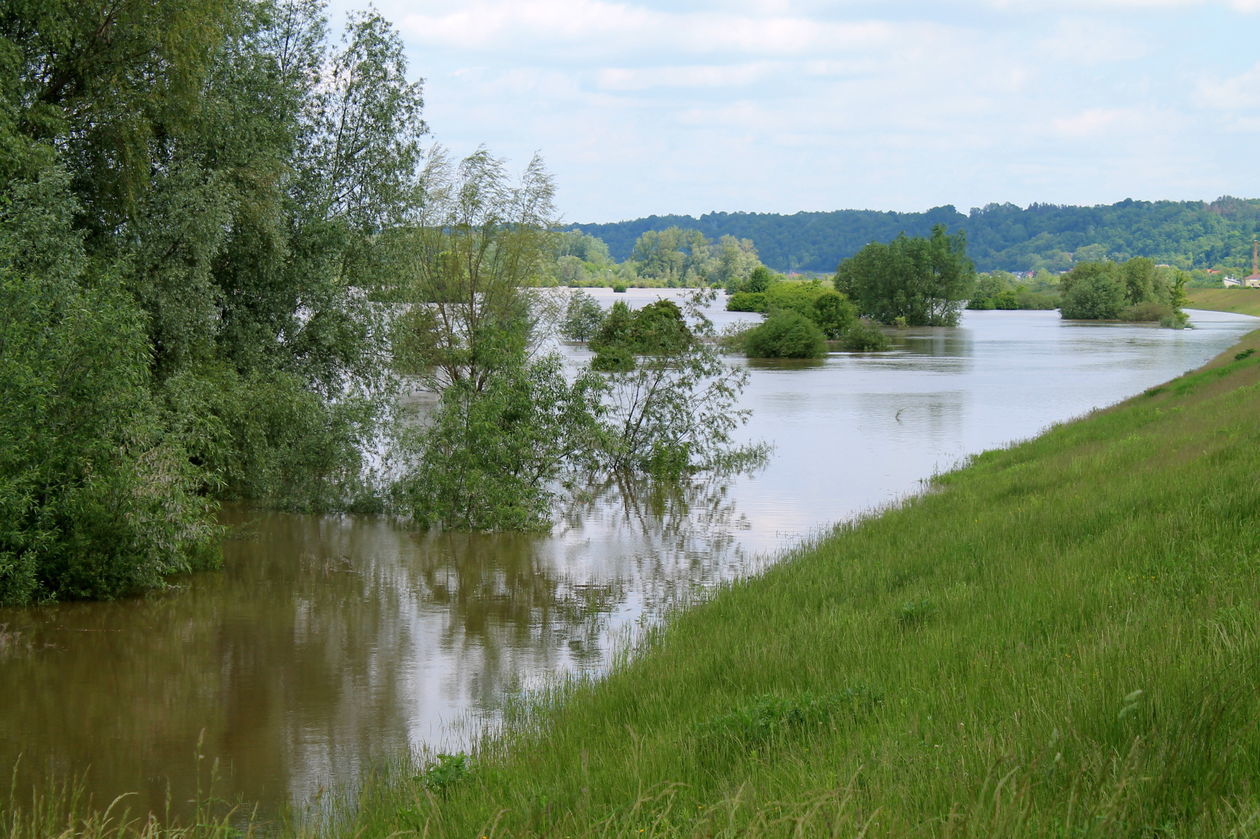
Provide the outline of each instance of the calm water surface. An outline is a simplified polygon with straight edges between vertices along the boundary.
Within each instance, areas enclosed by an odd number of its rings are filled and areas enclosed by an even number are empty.
[[[224,572],[197,576],[170,593],[126,602],[0,611],[0,771],[19,759],[20,781],[84,773],[98,798],[135,790],[139,806],[160,806],[169,791],[177,809],[197,791],[197,767],[222,766],[218,793],[261,803],[263,811],[305,806],[327,789],[351,784],[362,770],[410,747],[460,749],[496,716],[505,699],[565,673],[600,671],[616,644],[673,602],[759,566],[806,535],[919,490],[923,481],[974,453],[1035,434],[1046,426],[1112,403],[1199,365],[1257,325],[1255,318],[1193,312],[1195,329],[1177,332],[1140,326],[1064,324],[1055,313],[968,312],[960,328],[906,330],[892,353],[830,356],[820,363],[754,363],[744,401],[755,413],[742,436],[775,444],[769,465],[755,475],[668,492],[614,486],[594,501],[565,510],[551,536],[417,534],[375,517],[225,513],[237,532],[227,544]],[[630,290],[632,306],[655,300],[657,291]],[[715,311],[719,325],[742,317]]]

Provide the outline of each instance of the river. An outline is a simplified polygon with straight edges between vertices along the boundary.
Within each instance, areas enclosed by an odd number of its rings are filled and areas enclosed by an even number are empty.
[[[416,534],[385,518],[224,511],[234,533],[226,544],[224,571],[194,576],[162,594],[121,602],[0,610],[0,770],[18,762],[19,785],[86,773],[88,790],[105,803],[124,790],[137,793],[131,807],[161,807],[169,789],[175,811],[204,788],[217,761],[217,795],[258,803],[262,813],[309,806],[327,791],[351,785],[362,771],[409,748],[461,749],[495,720],[505,701],[566,674],[600,672],[620,644],[674,603],[760,566],[829,525],[894,502],[974,453],[1020,439],[1198,367],[1260,322],[1243,316],[1194,311],[1191,330],[1062,322],[1056,312],[968,312],[959,328],[904,329],[890,353],[830,356],[817,363],[754,363],[742,403],[754,411],[741,439],[772,442],[774,450],[764,470],[721,482],[697,481],[674,492],[615,486],[592,502],[565,509],[550,536]],[[634,289],[618,297],[643,306],[659,292]],[[719,325],[748,317],[713,311]],[[609,290],[593,291],[605,306],[615,297]]]

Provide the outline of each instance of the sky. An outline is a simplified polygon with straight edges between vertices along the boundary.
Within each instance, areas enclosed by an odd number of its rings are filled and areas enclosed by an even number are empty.
[[[376,0],[375,7],[399,29],[414,77],[423,78],[428,137],[459,157],[483,146],[518,172],[538,152],[557,182],[557,206],[566,222],[608,222],[650,215],[854,209],[919,211],[950,203],[963,212],[994,202],[1092,205],[1132,199],[1210,200],[1221,195],[1260,197],[1260,0],[744,0],[680,2],[649,0]],[[368,8],[367,0],[331,0],[334,28],[349,10]]]

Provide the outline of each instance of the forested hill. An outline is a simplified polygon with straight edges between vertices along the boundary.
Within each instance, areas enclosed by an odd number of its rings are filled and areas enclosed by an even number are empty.
[[[677,227],[698,229],[713,240],[725,234],[752,240],[763,263],[778,270],[832,272],[839,262],[872,241],[888,241],[903,232],[913,236],[927,236],[935,223],[966,232],[969,253],[979,270],[1064,270],[1077,261],[1107,258],[1123,260],[1139,255],[1184,268],[1229,267],[1250,268],[1251,240],[1260,228],[1260,200],[1223,197],[1213,202],[1133,201],[1088,207],[1035,204],[1023,209],[1012,204],[993,204],[962,214],[949,205],[915,213],[850,210],[827,212],[800,212],[790,215],[762,213],[709,213],[699,217],[667,215],[606,224],[575,224],[570,227],[605,240],[614,259],[628,259],[636,239],[646,231]]]

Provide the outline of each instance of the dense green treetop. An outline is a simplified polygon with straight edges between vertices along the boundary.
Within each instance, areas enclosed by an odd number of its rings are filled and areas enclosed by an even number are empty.
[[[860,313],[886,324],[948,326],[956,325],[963,305],[973,292],[975,275],[973,265],[967,256],[965,234],[947,235],[944,226],[935,226],[930,237],[911,237],[900,235],[887,244],[871,243],[840,265],[834,278],[835,288],[853,301]]]
[[[1134,321],[1158,321],[1165,325],[1179,328],[1186,324],[1186,316],[1180,311],[1186,300],[1184,289],[1187,279],[1186,273],[1158,266],[1151,259],[1135,258],[1122,263],[1105,261],[1082,263],[1063,276],[1060,286],[1062,291],[1061,314],[1066,319],[1118,319]]]

